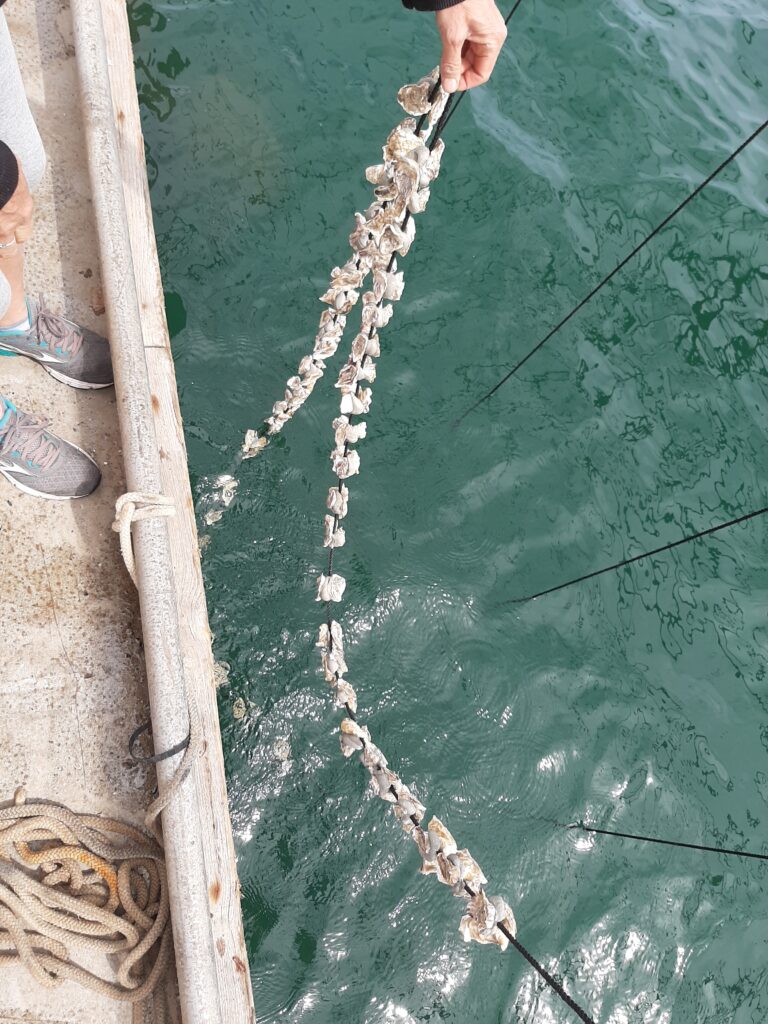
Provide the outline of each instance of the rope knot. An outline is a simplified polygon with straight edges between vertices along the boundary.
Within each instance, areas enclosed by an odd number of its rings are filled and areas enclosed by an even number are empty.
[[[118,497],[115,507],[115,519],[111,528],[119,534],[121,553],[128,572],[134,584],[137,585],[135,562],[131,539],[131,525],[135,522],[153,518],[174,516],[176,512],[172,499],[160,494],[144,494],[140,492],[128,492]]]

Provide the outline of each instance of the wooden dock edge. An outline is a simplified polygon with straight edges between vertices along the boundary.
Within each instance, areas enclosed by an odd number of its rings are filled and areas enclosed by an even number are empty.
[[[241,1024],[255,1019],[240,905],[240,893],[229,812],[215,689],[211,643],[184,440],[151,211],[129,28],[124,0],[71,0],[86,135],[115,375],[117,403],[128,489],[149,493],[157,490],[175,501],[174,519],[152,519],[134,524],[133,535],[155,749],[167,749],[185,736],[188,720],[185,692],[196,700],[207,750],[162,816],[179,987],[184,1024]],[[158,764],[158,783],[161,794],[168,785],[179,757]]]

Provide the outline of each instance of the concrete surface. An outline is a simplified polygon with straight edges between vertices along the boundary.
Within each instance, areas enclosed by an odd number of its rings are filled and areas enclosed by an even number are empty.
[[[110,527],[117,495],[125,491],[114,391],[79,392],[57,382],[29,360],[0,357],[0,390],[21,408],[49,416],[56,431],[95,455],[105,477],[95,496],[78,502],[46,502],[23,495],[0,478],[0,558],[3,568],[3,625],[0,648],[4,669],[0,683],[0,801],[9,800],[16,786],[24,783],[30,796],[56,799],[74,808],[141,821],[155,781],[127,758],[126,738],[148,714],[137,600]],[[28,248],[28,292],[45,294],[52,308],[104,333],[106,329],[75,64],[70,15],[62,0],[13,0],[5,9],[33,111],[48,151],[48,170],[37,196],[36,230]],[[52,991],[38,986],[21,967],[0,967],[0,1024],[39,1021],[49,1024],[129,1024],[132,1008],[99,997],[68,982]]]

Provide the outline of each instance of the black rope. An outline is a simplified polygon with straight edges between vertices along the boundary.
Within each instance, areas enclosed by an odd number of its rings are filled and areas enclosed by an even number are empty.
[[[768,506],[762,508],[713,527],[698,532],[639,555],[626,559],[609,566],[594,571],[533,594],[522,597],[509,599],[498,603],[497,607],[509,604],[522,603],[559,591],[568,587],[618,569],[644,559],[664,552],[755,518],[768,512]]]
[[[152,732],[152,726],[151,719],[147,721],[135,729],[131,735],[128,742],[128,748],[130,756],[136,763],[149,764],[156,764],[186,750],[190,742],[190,733],[188,732],[186,738],[177,744],[163,752],[151,756],[135,753],[135,746],[136,742],[143,734]]]
[[[735,150],[721,163],[677,206],[607,275],[523,357],[488,391],[479,399],[465,410],[454,422],[453,427],[457,426],[473,411],[490,398],[537,352],[556,334],[657,235],[680,212],[725,168],[755,139],[768,127],[767,119]]]
[[[768,855],[755,853],[732,849],[661,839],[661,838],[610,831],[586,825],[582,822],[561,826],[567,829],[579,829],[587,832],[662,845],[677,847],[759,860],[768,861]]]
[[[513,946],[539,974],[567,1006],[586,1024],[595,1024],[594,1020],[577,1004],[561,985],[512,933],[503,923],[497,922],[496,926],[506,937]],[[471,898],[477,895],[467,883],[463,883],[464,890]]]

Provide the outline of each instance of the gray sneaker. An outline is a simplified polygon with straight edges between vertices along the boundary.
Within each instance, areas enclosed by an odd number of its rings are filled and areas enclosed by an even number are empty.
[[[98,334],[44,308],[33,299],[28,299],[27,303],[30,326],[29,330],[0,334],[0,351],[29,357],[41,364],[48,373],[58,380],[80,389],[97,389],[109,386],[114,382],[108,342]]]
[[[6,400],[6,412],[0,421],[0,473],[11,483],[25,493],[44,498],[60,500],[87,496],[95,490],[102,477],[95,462],[77,446],[60,438],[46,429],[48,425],[47,421],[18,410]]]

